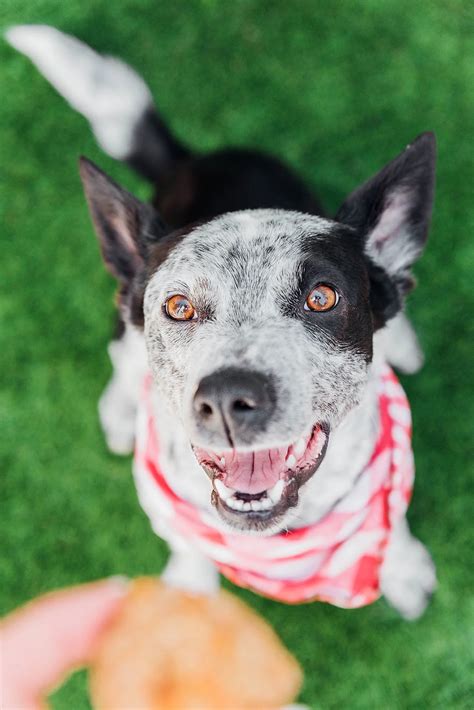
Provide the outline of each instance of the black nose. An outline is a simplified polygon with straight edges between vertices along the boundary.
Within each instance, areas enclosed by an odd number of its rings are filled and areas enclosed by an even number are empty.
[[[202,379],[194,396],[194,412],[199,425],[210,434],[219,435],[231,446],[241,443],[252,443],[253,435],[265,429],[268,421],[275,409],[276,399],[271,379],[261,373],[235,368],[227,368],[216,372]]]

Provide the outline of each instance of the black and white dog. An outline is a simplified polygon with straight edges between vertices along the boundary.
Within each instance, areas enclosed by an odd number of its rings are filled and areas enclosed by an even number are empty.
[[[281,162],[257,152],[230,148],[202,155],[179,143],[157,114],[148,88],[132,69],[116,59],[101,56],[73,38],[46,26],[19,26],[6,33],[11,44],[28,56],[74,108],[86,117],[104,151],[127,163],[155,185],[153,204],[143,204],[83,158],[80,173],[106,265],[119,282],[120,336],[109,345],[115,372],[99,404],[100,417],[110,450],[127,454],[134,446],[136,419],[144,378],[151,369],[151,407],[159,441],[161,469],[175,496],[201,512],[208,526],[231,538],[281,538],[282,532],[309,529],[334,511],[355,489],[376,445],[379,434],[379,376],[388,363],[408,373],[417,370],[423,360],[413,331],[402,311],[405,297],[414,284],[409,270],[424,248],[433,202],[435,154],[434,135],[425,132],[377,174],[349,195],[334,218],[325,217],[311,191]],[[422,614],[436,583],[433,562],[423,545],[411,535],[404,514],[394,523],[382,552],[379,581],[383,595],[407,619]],[[165,573],[169,580],[207,589],[217,583],[216,569],[209,557],[182,534],[157,523],[156,528],[170,543],[173,553]],[[147,509],[147,492],[141,489],[141,504]]]

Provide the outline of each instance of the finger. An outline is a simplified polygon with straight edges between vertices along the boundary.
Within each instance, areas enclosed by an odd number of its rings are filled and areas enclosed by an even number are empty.
[[[39,696],[59,683],[65,673],[86,662],[101,631],[117,610],[127,591],[127,584],[120,577],[51,593],[30,602],[4,619],[1,625],[3,703],[6,701],[5,690],[11,694],[5,707],[18,707],[19,702],[27,703],[27,707],[33,707]]]

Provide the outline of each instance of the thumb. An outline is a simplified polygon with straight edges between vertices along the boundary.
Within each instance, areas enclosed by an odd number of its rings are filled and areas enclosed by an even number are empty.
[[[4,618],[0,626],[1,638],[1,653],[2,707],[9,708],[15,707],[30,708],[40,707],[40,697],[60,682],[66,673],[87,662],[99,634],[118,609],[127,592],[127,582],[120,577],[79,586],[47,594],[32,601]]]

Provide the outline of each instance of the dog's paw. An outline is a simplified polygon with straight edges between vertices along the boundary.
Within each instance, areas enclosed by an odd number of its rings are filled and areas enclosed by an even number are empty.
[[[108,447],[111,452],[118,455],[127,455],[133,452],[135,439],[136,417],[136,407],[126,399],[120,397],[120,393],[112,381],[107,387],[99,401],[98,406],[99,416],[101,425],[106,441]]]
[[[381,573],[381,585],[382,593],[390,604],[407,620],[415,620],[423,614],[437,585],[435,565],[428,551],[420,541],[410,535],[401,542],[396,541],[389,545]]]

